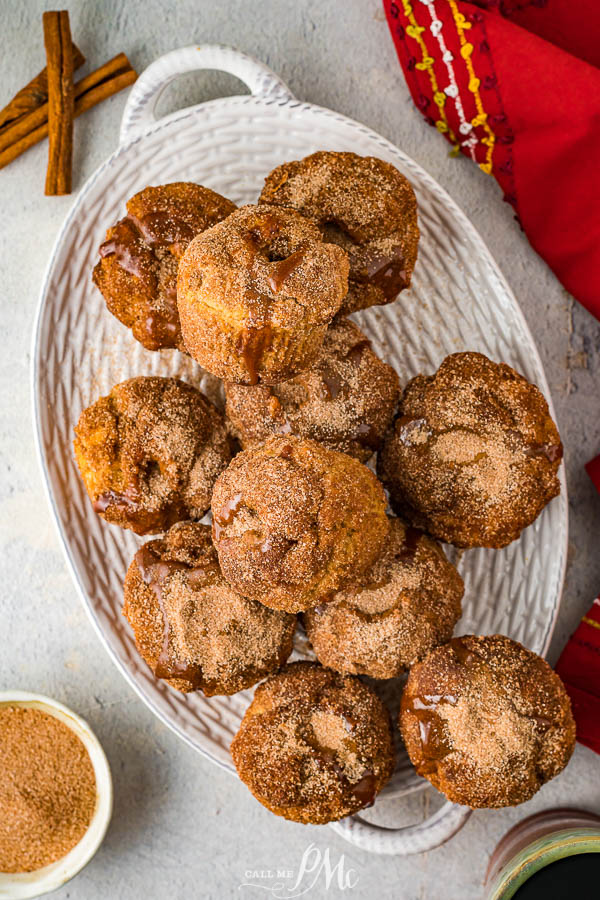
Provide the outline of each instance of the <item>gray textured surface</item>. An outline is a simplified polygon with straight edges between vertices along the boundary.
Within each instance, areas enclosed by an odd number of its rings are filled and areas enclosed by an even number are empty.
[[[54,896],[77,898],[213,898],[267,896],[266,890],[239,887],[252,871],[298,870],[302,854],[311,842],[335,863],[343,853],[357,886],[341,892],[335,878],[328,891],[323,873],[303,896],[478,899],[488,854],[508,826],[530,812],[559,804],[577,804],[600,811],[598,757],[580,747],[566,772],[521,809],[475,814],[451,844],[415,859],[376,858],[355,850],[326,829],[307,828],[280,821],[261,808],[241,785],[184,746],[153,718],[118,676],[95,637],[70,583],[43,498],[31,433],[29,385],[30,331],[41,278],[53,241],[72,200],[43,197],[46,146],[41,144],[1,172],[0,286],[3,346],[0,381],[0,533],[4,590],[0,596],[3,643],[0,686],[36,690],[53,695],[87,717],[102,740],[112,766],[116,792],[115,816],[103,847],[84,873]],[[284,78],[299,98],[333,108],[362,121],[399,145],[437,178],[475,223],[514,289],[538,343],[551,387],[566,448],[571,512],[571,556],[564,599],[552,647],[552,661],[600,586],[599,530],[600,504],[581,466],[600,449],[597,384],[600,367],[600,325],[567,295],[541,260],[533,253],[493,181],[464,159],[449,159],[446,145],[411,106],[378,0],[237,2],[233,0],[70,3],[73,35],[93,68],[123,49],[139,71],[166,50],[198,41],[229,43],[262,59]],[[0,61],[2,101],[29,79],[43,64],[40,3],[0,0],[0,17],[9,54]],[[76,122],[74,188],[78,188],[115,146],[125,96],[117,96]],[[200,75],[183,78],[161,101],[162,112],[237,90],[234,78]],[[426,791],[408,804],[407,815],[422,816],[436,794]],[[277,879],[254,876],[258,884],[271,888]]]

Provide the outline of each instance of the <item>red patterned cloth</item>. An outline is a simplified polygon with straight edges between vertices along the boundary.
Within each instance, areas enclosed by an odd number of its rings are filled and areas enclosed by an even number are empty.
[[[515,211],[533,247],[546,260],[566,289],[600,319],[600,0],[383,0],[388,22],[412,97],[429,124],[436,126],[457,151],[471,157],[486,172],[494,176]]]
[[[583,619],[564,649],[555,669],[562,679],[571,698],[577,729],[577,740],[600,754],[600,598],[598,598]]]

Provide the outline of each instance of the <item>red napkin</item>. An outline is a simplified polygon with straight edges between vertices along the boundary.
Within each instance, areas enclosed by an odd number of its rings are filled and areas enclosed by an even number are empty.
[[[421,112],[454,146],[495,177],[515,211],[533,247],[545,259],[567,290],[600,319],[600,0],[404,0],[383,0],[388,22],[411,94]]]
[[[600,754],[600,598],[598,598],[583,619],[564,649],[556,666],[556,670],[562,679],[571,698],[577,729],[577,740]]]

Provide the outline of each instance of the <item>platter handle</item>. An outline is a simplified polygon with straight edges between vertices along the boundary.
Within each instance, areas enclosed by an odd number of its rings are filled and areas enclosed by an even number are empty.
[[[160,57],[144,70],[135,83],[129,95],[122,118],[119,141],[121,145],[132,141],[153,126],[156,122],[155,110],[158,99],[167,85],[180,75],[194,71],[209,69],[223,71],[234,75],[247,85],[252,95],[259,97],[266,102],[283,103],[296,99],[283,81],[267,66],[250,56],[225,45],[199,45],[177,49]]]
[[[368,852],[386,855],[406,856],[425,852],[440,846],[456,834],[464,825],[472,812],[469,808],[446,801],[444,805],[423,822],[394,829],[373,824],[362,819],[357,815],[329,824],[331,828],[339,835],[355,846]]]

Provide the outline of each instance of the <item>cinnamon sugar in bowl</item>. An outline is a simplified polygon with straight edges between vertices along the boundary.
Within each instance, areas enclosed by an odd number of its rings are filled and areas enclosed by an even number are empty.
[[[0,806],[2,813],[0,824],[0,897],[9,900],[24,900],[55,890],[76,875],[94,855],[103,840],[112,812],[112,783],[109,766],[102,747],[86,722],[60,703],[44,696],[20,691],[0,692],[0,750],[2,769],[0,773]]]

